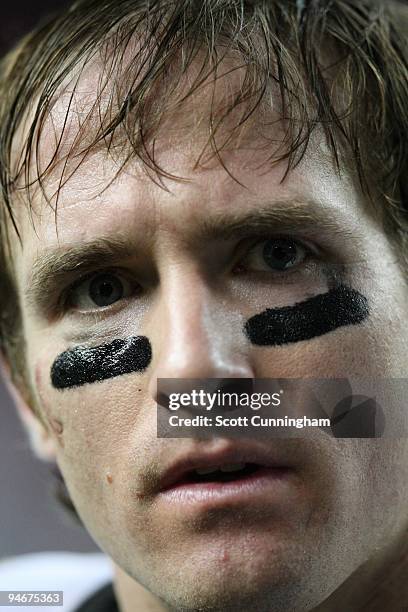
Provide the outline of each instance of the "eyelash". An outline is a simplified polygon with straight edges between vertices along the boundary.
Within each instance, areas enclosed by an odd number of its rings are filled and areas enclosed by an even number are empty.
[[[247,239],[236,248],[234,260],[235,260],[234,269],[240,266],[240,262],[244,259],[248,258],[255,249],[270,240],[286,239],[292,242],[303,249],[305,253],[304,259],[299,263],[285,270],[280,271],[271,269],[266,271],[254,270],[248,270],[235,272],[236,275],[256,275],[259,277],[272,276],[276,279],[280,279],[287,278],[299,272],[299,268],[304,266],[311,258],[317,256],[316,248],[313,248],[304,241],[293,237],[289,235],[278,234],[274,235],[268,234],[264,236],[259,236],[255,239]],[[60,295],[58,302],[58,308],[61,313],[65,313],[70,310],[81,316],[93,315],[97,313],[112,312],[118,304],[123,304],[124,300],[130,298],[123,298],[115,302],[111,305],[103,307],[97,307],[93,310],[80,310],[70,306],[75,290],[84,283],[102,274],[110,274],[127,279],[135,288],[141,285],[133,279],[129,279],[129,273],[120,268],[102,268],[82,275],[65,288]]]

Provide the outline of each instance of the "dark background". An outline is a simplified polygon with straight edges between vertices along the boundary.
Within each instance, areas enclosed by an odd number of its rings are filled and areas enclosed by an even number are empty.
[[[1,9],[0,32],[0,55],[2,55],[17,42],[19,38],[28,32],[39,22],[45,17],[65,7],[71,3],[66,0],[51,0],[13,1],[9,0],[7,3],[3,1]]]
[[[89,551],[97,550],[96,546],[82,527],[78,526],[58,504],[53,495],[56,480],[50,472],[50,466],[36,458],[30,448],[28,438],[17,416],[16,411],[0,379],[0,558],[37,551],[54,550]],[[28,32],[45,16],[69,4],[62,0],[33,0],[29,2],[9,2],[7,6],[2,3],[0,26],[0,56],[14,45],[22,35]]]

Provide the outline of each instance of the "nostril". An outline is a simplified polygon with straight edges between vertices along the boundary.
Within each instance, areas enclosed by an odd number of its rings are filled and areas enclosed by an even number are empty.
[[[215,382],[217,383],[215,389],[207,389],[210,391],[216,391],[220,398],[229,398],[228,402],[222,401],[221,405],[223,412],[235,411],[239,406],[239,397],[241,397],[245,394],[251,397],[254,387],[254,379],[250,378],[226,378]]]
[[[230,378],[228,379],[223,379],[222,383],[220,384],[219,389],[221,393],[226,393],[247,394],[252,394],[254,387],[254,378]]]
[[[169,397],[166,393],[157,391],[159,392],[156,395],[156,403],[164,408],[168,409],[169,407],[169,401],[170,401]]]

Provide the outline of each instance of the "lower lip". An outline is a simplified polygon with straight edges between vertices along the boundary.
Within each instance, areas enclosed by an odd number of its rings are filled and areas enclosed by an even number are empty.
[[[282,493],[286,487],[293,473],[293,469],[282,467],[264,467],[245,477],[226,482],[215,482],[180,483],[160,492],[158,498],[165,502],[180,505],[210,504],[211,506],[230,502],[244,502],[249,500],[254,501],[254,497],[260,496],[265,499],[264,495]]]

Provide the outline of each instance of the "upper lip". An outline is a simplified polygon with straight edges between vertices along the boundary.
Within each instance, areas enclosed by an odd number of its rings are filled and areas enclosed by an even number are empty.
[[[293,467],[286,461],[277,457],[277,453],[272,449],[254,445],[240,444],[235,442],[217,449],[201,449],[192,451],[172,461],[162,472],[159,482],[158,490],[163,491],[170,488],[185,477],[191,471],[204,468],[216,468],[226,464],[251,463],[259,464],[260,466],[280,468],[287,467]]]

